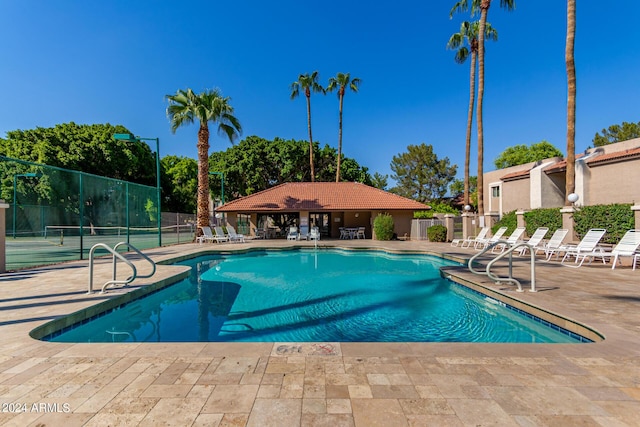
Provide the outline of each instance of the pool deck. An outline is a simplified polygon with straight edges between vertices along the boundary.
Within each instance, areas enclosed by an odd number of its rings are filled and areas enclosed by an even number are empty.
[[[362,426],[637,426],[640,409],[640,270],[632,271],[626,258],[625,265],[614,270],[598,262],[576,269],[561,267],[558,262],[536,262],[538,293],[517,293],[513,285],[497,284],[457,267],[446,270],[457,280],[476,284],[501,298],[512,298],[590,327],[606,338],[600,342],[581,344],[388,343],[134,343],[76,344],[41,342],[28,335],[37,326],[105,300],[185,271],[185,267],[161,265],[152,279],[138,279],[127,289],[114,289],[105,294],[87,294],[88,261],[81,261],[0,275],[0,426],[161,426]],[[410,241],[379,242],[368,240],[339,241],[321,241],[319,245],[357,248],[378,247],[396,251],[422,251],[466,259],[478,252],[444,244]],[[178,245],[144,251],[156,261],[208,249],[236,250],[255,247],[287,247],[314,243],[266,240],[240,244]],[[513,276],[523,279],[528,289],[529,258],[517,258]],[[111,263],[103,259],[96,264],[96,284],[109,279]],[[136,263],[142,273],[149,267]]]

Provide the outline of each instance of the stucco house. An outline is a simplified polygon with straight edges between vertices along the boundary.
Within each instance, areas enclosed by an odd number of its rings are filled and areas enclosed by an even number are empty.
[[[634,139],[591,149],[576,155],[575,170],[575,192],[579,197],[577,205],[590,205],[620,203],[640,203],[640,138]],[[563,207],[565,199],[565,184],[566,160],[557,157],[536,162],[493,171],[484,174],[484,204],[485,212],[498,217],[513,210],[524,211],[539,208]]]
[[[378,214],[387,213],[394,217],[395,233],[399,236],[409,235],[411,230],[411,221],[415,211],[429,210],[429,206],[364,184],[351,182],[297,182],[281,184],[260,192],[228,202],[216,209],[216,213],[225,213],[227,222],[244,234],[253,236],[264,233],[268,237],[282,237],[286,228],[293,225],[299,227],[303,232],[314,226],[319,227],[322,236],[336,238],[340,236],[339,227],[365,227],[365,234],[368,239],[372,237],[374,219]]]

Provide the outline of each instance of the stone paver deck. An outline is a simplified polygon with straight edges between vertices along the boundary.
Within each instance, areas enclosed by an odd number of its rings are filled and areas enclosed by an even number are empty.
[[[33,328],[126,291],[114,290],[105,295],[86,295],[88,263],[84,261],[0,275],[0,424],[10,426],[160,426],[368,426],[640,426],[640,270],[632,271],[628,264],[615,270],[596,264],[571,270],[554,263],[537,263],[537,293],[517,293],[512,285],[496,285],[459,267],[446,270],[456,280],[487,288],[499,298],[513,298],[586,325],[606,337],[603,341],[585,344],[375,343],[298,344],[294,350],[280,343],[165,343],[74,344],[41,342],[28,336]],[[472,250],[422,242],[376,242],[368,240],[320,242],[329,245],[427,251],[464,259],[476,253]],[[207,249],[237,249],[260,246],[289,246],[293,242],[257,241],[244,244],[172,246],[145,251],[158,261]],[[139,279],[131,289],[169,278],[184,271],[184,267],[160,265],[153,279]],[[107,279],[111,266],[103,260],[96,267],[97,284]],[[529,268],[524,259],[518,259],[514,276],[527,279]]]

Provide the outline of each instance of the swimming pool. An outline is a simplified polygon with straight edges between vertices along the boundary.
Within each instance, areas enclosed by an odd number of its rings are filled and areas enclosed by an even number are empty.
[[[580,341],[559,328],[555,330],[511,310],[505,305],[440,277],[439,267],[456,263],[425,255],[398,255],[369,251],[357,251],[300,249],[285,251],[260,251],[243,254],[214,255],[192,259],[181,263],[193,267],[189,278],[111,311],[90,321],[44,338],[56,342],[408,342],[452,342],[568,343]]]

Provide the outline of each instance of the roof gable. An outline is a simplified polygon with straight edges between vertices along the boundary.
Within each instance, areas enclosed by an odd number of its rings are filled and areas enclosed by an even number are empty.
[[[285,183],[229,202],[218,208],[218,212],[258,212],[281,211],[295,211],[308,210],[312,211],[359,210],[422,210],[431,209],[428,205],[363,184],[351,182],[301,182],[297,183]]]

